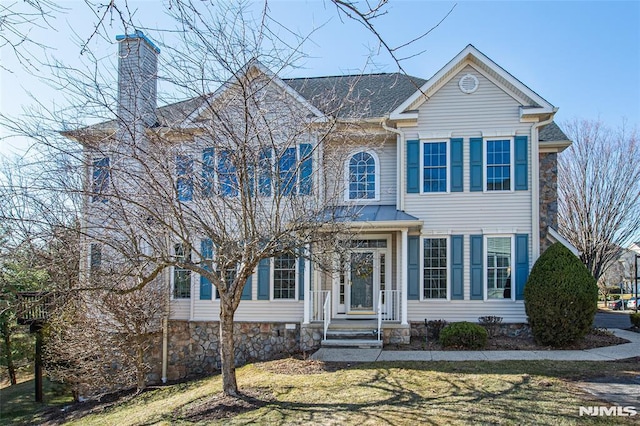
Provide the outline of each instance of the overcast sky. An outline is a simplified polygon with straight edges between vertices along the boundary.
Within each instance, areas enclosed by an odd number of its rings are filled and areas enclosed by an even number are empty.
[[[409,55],[425,51],[402,64],[409,74],[428,79],[468,44],[472,44],[506,70],[559,109],[555,120],[560,123],[571,118],[601,119],[613,127],[620,125],[625,118],[631,126],[640,126],[640,1],[582,2],[578,1],[440,2],[390,0],[387,14],[375,21],[378,30],[392,46],[404,43],[436,25],[455,6],[450,15],[426,37],[417,42],[401,54]],[[338,16],[330,2],[317,0],[280,1],[269,0],[271,15],[286,27],[301,34],[318,27],[305,47],[306,58],[300,67],[289,72],[285,77],[335,75],[361,72],[371,50],[377,47],[375,40],[362,26]],[[70,40],[88,37],[97,18],[90,13],[84,1],[59,2],[67,10],[51,22],[55,30],[34,28],[31,35],[52,47],[45,52],[70,64],[78,60],[79,48]],[[46,105],[63,103],[62,96],[24,72],[11,52],[4,49],[0,53],[2,66],[12,71],[2,70],[0,85],[0,108],[3,113],[19,114],[23,106],[34,102],[25,93],[30,92]],[[129,2],[137,21],[151,39],[165,39],[166,35],[153,30],[171,25],[156,1]],[[107,27],[111,41],[96,40],[90,45],[99,56],[116,55],[115,35],[122,33],[121,27]],[[380,55],[365,70],[371,72],[396,72],[397,68],[387,55]],[[18,152],[28,143],[23,140],[0,140],[0,153]]]

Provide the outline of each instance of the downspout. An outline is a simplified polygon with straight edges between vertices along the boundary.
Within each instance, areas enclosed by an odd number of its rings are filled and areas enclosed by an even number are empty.
[[[532,176],[532,189],[531,193],[532,201],[532,261],[535,262],[540,255],[540,181],[539,135],[539,128],[551,123],[558,108],[554,108],[552,113],[548,119],[540,122],[534,123],[531,128],[531,146],[532,158],[532,168],[531,172]]]
[[[397,175],[396,179],[397,185],[396,192],[397,190],[396,201],[397,209],[404,212],[404,200],[403,191],[405,187],[404,180],[405,173],[404,172],[405,165],[403,159],[403,151],[405,136],[403,131],[390,127],[386,124],[387,118],[386,118],[381,121],[381,125],[383,129],[389,132],[397,134],[397,158],[396,162],[397,166]]]
[[[163,339],[162,342],[162,375],[161,380],[163,384],[167,383],[168,350],[168,342],[169,336],[168,323],[170,311],[171,297],[171,284],[170,269],[165,266],[163,273],[167,291],[166,309],[163,315],[162,322]],[[168,236],[165,236],[166,244],[166,248],[170,247]]]

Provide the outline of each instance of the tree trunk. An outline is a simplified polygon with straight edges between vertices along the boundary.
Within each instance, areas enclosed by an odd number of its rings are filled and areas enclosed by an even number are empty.
[[[7,330],[3,330],[4,340],[4,346],[6,361],[7,369],[10,380],[11,385],[17,385],[16,371],[15,366],[13,361],[12,350],[12,346],[10,330],[6,329]]]
[[[223,384],[223,391],[225,395],[237,396],[238,392],[235,370],[235,349],[233,332],[234,320],[234,310],[229,305],[230,301],[221,300],[220,307],[221,307],[220,316],[220,345],[221,369]]]
[[[145,371],[144,354],[144,350],[141,342],[137,342],[138,344],[136,350],[136,366],[137,388],[137,392],[139,393],[143,391],[146,387]]]

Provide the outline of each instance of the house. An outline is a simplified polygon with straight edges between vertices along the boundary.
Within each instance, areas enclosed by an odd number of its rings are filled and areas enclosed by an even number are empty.
[[[392,73],[306,78],[281,79],[257,62],[251,62],[237,74],[265,76],[268,84],[296,105],[295,111],[320,123],[329,116],[354,126],[353,133],[336,140],[305,135],[304,143],[286,150],[279,162],[290,182],[283,190],[307,194],[318,181],[307,180],[313,170],[324,176],[324,184],[340,188],[334,212],[353,231],[347,249],[334,259],[338,267],[329,274],[307,258],[290,255],[261,262],[247,281],[235,318],[239,337],[238,360],[268,357],[276,352],[317,347],[335,323],[345,327],[351,319],[361,319],[386,342],[407,342],[428,320],[476,321],[483,316],[499,316],[508,324],[526,323],[523,290],[530,269],[543,250],[561,237],[557,231],[557,155],[572,143],[553,120],[558,109],[473,46],[468,45],[428,80]],[[209,282],[186,270],[177,268],[161,277],[171,289],[171,316],[164,336],[167,347],[164,360],[174,378],[215,368],[219,304]],[[128,99],[119,116],[136,124],[128,132],[116,131],[115,140],[143,138],[150,129],[176,130],[175,139],[203,121],[210,99],[199,97],[159,108],[155,104],[155,76],[159,51],[143,33],[120,37],[120,97]],[[207,175],[210,156],[217,155],[188,138],[175,143],[192,146],[189,151],[176,157],[175,182],[178,201],[189,202],[198,197],[190,175]],[[89,212],[104,201],[101,194],[115,177],[109,175],[109,156],[93,156],[86,178],[94,194],[88,202]],[[215,183],[225,196],[234,196],[232,164],[217,172]],[[100,247],[87,244],[86,267],[100,263]],[[223,84],[212,97],[232,101],[228,85]],[[193,246],[210,253],[211,244],[194,236]],[[362,106],[355,120],[351,114],[357,102],[343,102],[354,94]],[[133,79],[140,83],[134,95],[122,95]],[[176,256],[186,256],[185,247],[176,244]],[[214,161],[227,165],[223,150]],[[194,164],[194,158],[202,158],[202,165]]]

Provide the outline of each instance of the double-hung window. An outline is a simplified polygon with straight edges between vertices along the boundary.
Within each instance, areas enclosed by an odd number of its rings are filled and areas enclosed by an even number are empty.
[[[219,154],[218,163],[218,178],[220,194],[226,197],[233,197],[238,195],[238,180],[236,172],[237,170],[233,160],[233,151],[227,150],[221,150]]]
[[[296,295],[296,258],[294,252],[290,252],[281,255],[273,259],[273,299],[295,299]]]
[[[173,283],[173,289],[172,294],[174,299],[187,299],[191,297],[191,271],[181,266],[174,266]],[[174,245],[174,252],[177,263],[185,263],[191,260],[191,250],[181,243],[179,243]]]
[[[378,188],[377,167],[378,160],[374,153],[362,151],[354,154],[349,157],[347,168],[347,187],[346,200],[376,200],[378,197]]]
[[[508,236],[486,237],[486,265],[487,299],[512,299],[512,238]]]
[[[447,238],[425,238],[423,245],[423,299],[447,299],[447,284],[448,280],[447,273]]]
[[[427,193],[440,192],[447,192],[447,142],[427,142],[423,144],[423,192]]]
[[[486,140],[486,191],[507,191],[512,189],[511,183],[512,181],[512,157],[511,140]]]
[[[109,157],[104,157],[102,158],[94,159],[92,163],[92,202],[107,202],[107,195],[109,190],[110,180],[110,161]]]

